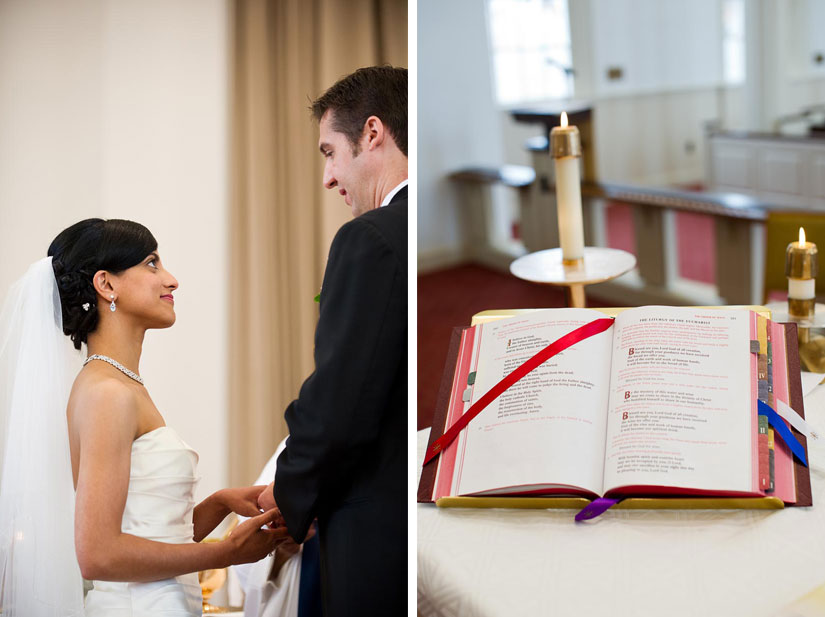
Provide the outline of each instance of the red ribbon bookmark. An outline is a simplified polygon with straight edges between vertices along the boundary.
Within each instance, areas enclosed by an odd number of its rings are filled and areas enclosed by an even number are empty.
[[[526,375],[552,357],[578,342],[605,331],[610,328],[614,321],[613,318],[600,318],[586,324],[561,337],[541,350],[505,377],[486,393],[475,403],[438,439],[431,445],[426,454],[424,464],[429,462],[448,446],[452,443],[462,429],[485,408],[506,390]]]

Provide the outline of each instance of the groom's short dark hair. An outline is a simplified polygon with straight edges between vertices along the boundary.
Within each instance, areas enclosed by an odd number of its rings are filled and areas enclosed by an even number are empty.
[[[407,156],[407,130],[408,84],[407,69],[385,65],[361,68],[339,80],[311,104],[311,111],[316,120],[320,121],[327,111],[333,111],[333,129],[346,135],[356,155],[358,143],[362,135],[365,122],[371,116],[377,116],[387,128],[399,149]]]

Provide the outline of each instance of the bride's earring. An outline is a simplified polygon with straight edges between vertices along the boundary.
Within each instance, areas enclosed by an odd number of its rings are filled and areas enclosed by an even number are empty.
[[[114,295],[110,295],[111,300],[112,299],[111,303],[109,307],[111,312],[115,312],[116,311],[116,307],[114,299]]]

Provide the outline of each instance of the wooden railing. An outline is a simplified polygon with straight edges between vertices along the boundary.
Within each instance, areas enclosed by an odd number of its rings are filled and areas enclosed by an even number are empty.
[[[607,246],[606,209],[611,202],[632,206],[638,268],[615,281],[588,288],[588,292],[617,305],[633,305],[657,303],[678,304],[759,304],[763,302],[764,254],[764,224],[769,210],[781,208],[741,194],[694,192],[599,182],[584,182],[582,188],[586,245]],[[469,258],[503,270],[520,254],[558,246],[555,192],[547,156],[535,158],[535,180],[531,180],[533,168],[481,169],[464,170],[450,176],[461,185],[463,228],[466,232],[465,251]],[[677,210],[713,216],[716,256],[715,285],[689,281],[678,277],[678,258],[674,214]],[[491,186],[500,183],[517,191],[521,215],[521,232],[524,248],[517,250],[493,246],[490,240]]]

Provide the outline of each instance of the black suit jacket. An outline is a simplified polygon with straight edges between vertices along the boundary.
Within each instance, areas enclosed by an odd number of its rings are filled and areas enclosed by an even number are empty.
[[[407,187],[402,188],[386,207],[371,210],[343,225],[333,240],[321,290],[320,314],[315,337],[315,372],[303,383],[298,398],[289,405],[285,415],[291,436],[278,460],[275,481],[275,498],[294,540],[302,541],[313,519],[318,518],[326,614],[335,615],[403,614],[406,610],[407,458]]]

